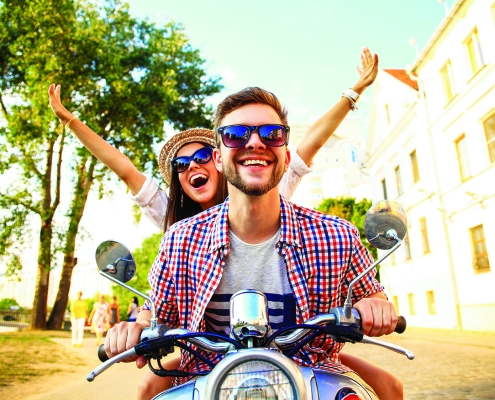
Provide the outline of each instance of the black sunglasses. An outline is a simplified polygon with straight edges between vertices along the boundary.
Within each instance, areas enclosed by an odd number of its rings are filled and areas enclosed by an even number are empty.
[[[219,127],[217,131],[221,135],[223,144],[227,147],[232,148],[237,148],[242,147],[249,141],[251,134],[255,131],[257,132],[261,140],[265,145],[273,147],[280,147],[288,143],[288,139],[290,131],[290,127],[286,125],[274,124],[267,124],[256,126],[238,125],[232,125]]]
[[[210,147],[204,147],[197,150],[190,156],[180,156],[175,158],[171,160],[171,165],[172,169],[178,173],[181,173],[185,171],[189,168],[191,161],[193,161],[197,164],[206,164],[211,160],[212,156],[213,149]]]

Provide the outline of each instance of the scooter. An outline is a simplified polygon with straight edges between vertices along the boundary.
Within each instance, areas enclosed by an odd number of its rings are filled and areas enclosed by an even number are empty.
[[[183,329],[170,329],[165,325],[157,323],[156,311],[150,298],[126,284],[134,275],[136,267],[134,259],[126,247],[115,241],[105,241],[97,248],[96,259],[101,275],[148,300],[151,305],[151,326],[142,332],[138,345],[108,360],[102,345],[98,352],[102,364],[93,370],[86,378],[90,382],[111,366],[128,357],[138,355],[145,357],[151,370],[159,376],[190,377],[194,374],[178,370],[165,370],[160,363],[161,358],[173,352],[175,346],[186,350],[210,364],[212,372],[196,374],[186,383],[172,388],[156,396],[153,400],[176,400],[233,399],[237,400],[262,399],[305,400],[330,399],[373,399],[366,389],[358,382],[347,376],[295,364],[291,359],[302,347],[320,335],[330,335],[335,341],[378,345],[403,355],[411,360],[415,358],[412,352],[396,345],[368,337],[360,330],[361,322],[359,312],[351,306],[352,287],[373,268],[385,259],[400,246],[406,234],[407,220],[404,212],[398,204],[391,201],[381,201],[372,206],[366,216],[364,228],[367,239],[375,247],[386,252],[375,262],[351,282],[343,307],[336,307],[328,314],[319,315],[302,324],[290,326],[273,333],[268,320],[267,300],[264,294],[255,290],[244,290],[233,294],[230,303],[230,337],[206,332],[193,332]],[[203,350],[226,355],[221,361],[214,365],[198,353],[190,344]],[[395,332],[402,333],[406,327],[406,320],[400,316]],[[158,364],[153,366],[152,359]]]

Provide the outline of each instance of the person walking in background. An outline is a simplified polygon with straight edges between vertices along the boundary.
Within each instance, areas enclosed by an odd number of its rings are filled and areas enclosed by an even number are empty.
[[[86,301],[82,299],[82,291],[79,291],[77,299],[73,300],[70,307],[71,318],[72,340],[72,345],[78,347],[82,347],[82,344],[84,329],[85,322],[88,315],[88,310]]]
[[[97,341],[96,340],[97,347],[102,343],[102,339],[105,333],[109,329],[110,321],[110,308],[109,304],[105,300],[105,296],[101,295],[99,302],[95,302],[89,318],[91,322],[91,331],[95,333]]]
[[[139,305],[137,296],[133,296],[133,300],[132,301],[129,305],[128,310],[128,321],[131,322],[135,322],[137,317]]]
[[[110,309],[110,327],[112,327],[116,324],[120,322],[119,307],[116,296],[113,296],[109,307]]]

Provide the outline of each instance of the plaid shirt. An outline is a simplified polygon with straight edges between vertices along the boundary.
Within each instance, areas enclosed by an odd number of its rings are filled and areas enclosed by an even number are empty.
[[[296,323],[301,323],[320,314],[327,313],[333,308],[344,304],[349,283],[374,261],[366,248],[361,243],[358,230],[345,220],[295,205],[281,196],[281,234],[275,250],[284,257],[296,305]],[[156,306],[158,317],[171,327],[200,331],[206,331],[204,316],[205,310],[221,279],[226,257],[229,253],[228,224],[228,213],[229,199],[224,203],[174,225],[165,234],[162,240],[159,253],[149,273],[149,278],[152,288],[152,299]],[[320,336],[302,349],[292,359],[297,363],[336,372],[351,371],[339,362],[338,353],[343,346],[327,336]],[[383,289],[375,278],[374,270],[354,285],[353,303]],[[211,368],[187,352],[183,352],[180,369],[191,371],[205,371]],[[216,363],[224,356],[197,350],[203,355]]]

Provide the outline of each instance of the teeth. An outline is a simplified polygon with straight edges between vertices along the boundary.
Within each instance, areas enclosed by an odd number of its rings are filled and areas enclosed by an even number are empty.
[[[266,166],[269,164],[266,161],[262,160],[245,160],[243,163],[243,165],[247,166],[248,165],[261,165]]]
[[[190,183],[191,185],[195,183],[194,182],[198,179],[202,178],[203,179],[207,179],[207,176],[203,174],[197,174],[192,177],[191,176]]]

